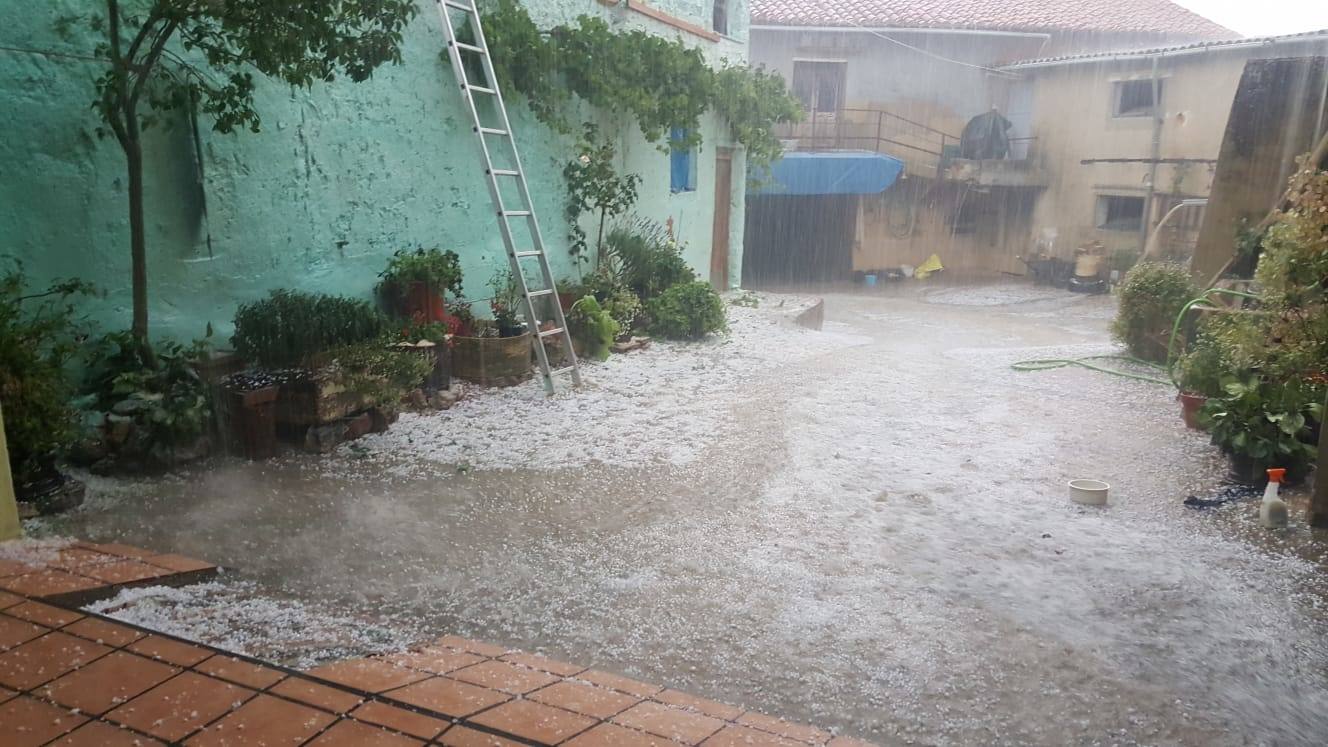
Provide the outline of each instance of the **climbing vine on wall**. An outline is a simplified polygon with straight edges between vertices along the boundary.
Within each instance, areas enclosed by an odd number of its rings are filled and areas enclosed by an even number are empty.
[[[570,25],[559,25],[542,33],[517,0],[492,0],[482,12],[485,33],[500,83],[523,94],[535,116],[551,127],[568,135],[575,130],[567,118],[568,105],[575,97],[603,111],[633,114],[644,137],[666,151],[670,146],[667,137],[673,128],[684,128],[688,136],[675,147],[689,147],[700,143],[699,117],[710,108],[728,120],[735,138],[746,147],[749,161],[758,166],[766,165],[780,154],[780,145],[770,129],[777,123],[797,120],[801,115],[800,107],[777,75],[738,66],[710,69],[700,51],[686,46],[681,40],[670,40],[638,30],[615,31],[601,18],[583,15]]]

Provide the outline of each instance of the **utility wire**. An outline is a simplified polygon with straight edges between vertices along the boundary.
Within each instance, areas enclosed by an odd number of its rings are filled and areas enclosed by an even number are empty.
[[[948,58],[883,34],[876,30],[864,26],[849,18],[845,17],[836,11],[832,10],[826,3],[818,0],[818,5],[835,19],[843,22],[883,40],[922,55],[939,61],[979,70],[1013,79],[1022,79],[1022,75],[1008,71],[988,67],[981,65]]]

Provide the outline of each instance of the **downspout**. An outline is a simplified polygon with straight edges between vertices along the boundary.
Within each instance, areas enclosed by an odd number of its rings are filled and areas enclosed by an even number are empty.
[[[1159,55],[1154,55],[1152,61],[1152,97],[1153,109],[1152,113],[1153,125],[1149,173],[1140,231],[1140,257],[1146,251],[1150,232],[1150,222],[1152,217],[1160,152],[1163,119],[1164,115],[1160,103],[1160,82],[1158,76]]]

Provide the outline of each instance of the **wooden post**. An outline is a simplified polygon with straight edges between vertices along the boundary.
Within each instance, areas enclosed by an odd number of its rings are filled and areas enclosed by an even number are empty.
[[[2,411],[0,414],[0,541],[15,539],[22,537],[22,530],[18,515],[16,497],[10,467],[7,445],[5,437]]]
[[[1313,489],[1307,517],[1307,521],[1311,527],[1322,528],[1328,528],[1328,434],[1328,427],[1321,427],[1318,448],[1318,456]]]

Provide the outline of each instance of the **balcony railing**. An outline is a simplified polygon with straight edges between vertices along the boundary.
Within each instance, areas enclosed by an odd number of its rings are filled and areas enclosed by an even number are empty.
[[[775,136],[788,142],[789,150],[813,151],[855,149],[887,154],[905,161],[909,173],[944,178],[950,161],[959,157],[960,137],[914,120],[882,110],[849,108],[831,112],[811,112],[803,122],[776,126]],[[1027,160],[1034,137],[1010,138],[1009,160]]]

